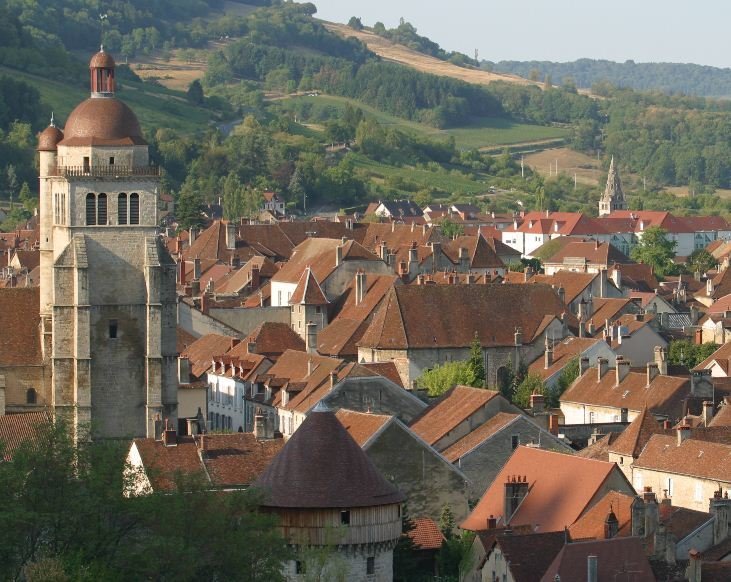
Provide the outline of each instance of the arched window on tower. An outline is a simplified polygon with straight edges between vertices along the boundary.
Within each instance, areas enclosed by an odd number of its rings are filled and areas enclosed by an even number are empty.
[[[107,225],[107,197],[106,193],[99,193],[97,200],[97,225]]]
[[[139,194],[135,193],[131,193],[129,197],[129,224],[136,225],[140,223],[140,209]]]
[[[124,225],[128,224],[128,209],[127,202],[128,198],[126,193],[120,193],[118,196],[118,225]]]
[[[29,404],[36,404],[37,402],[37,394],[35,389],[33,388],[29,388],[26,392],[26,403]]]
[[[88,193],[86,197],[86,225],[92,226],[97,224],[96,219],[96,196],[92,193]]]

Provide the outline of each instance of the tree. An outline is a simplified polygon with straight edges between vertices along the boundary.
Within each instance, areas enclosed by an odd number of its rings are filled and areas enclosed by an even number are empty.
[[[698,272],[703,274],[716,266],[717,262],[711,253],[704,249],[697,249],[691,253],[688,259],[688,264],[693,273]]]
[[[443,235],[448,238],[453,239],[464,234],[464,229],[462,225],[454,221],[449,218],[444,218],[440,223],[440,228]]]
[[[470,356],[468,363],[474,376],[474,381],[475,385],[482,386],[486,386],[486,374],[484,366],[484,359],[482,347],[477,332],[476,332],[470,346]]]
[[[176,217],[180,228],[187,229],[193,227],[201,227],[206,223],[202,214],[203,206],[202,196],[196,185],[190,180],[186,180],[178,194],[175,209]]]
[[[553,407],[559,406],[559,398],[572,383],[579,377],[580,365],[579,357],[573,357],[564,367],[557,381],[556,388],[549,393],[549,397],[548,406]]]
[[[530,405],[530,398],[533,393],[545,395],[547,391],[545,384],[541,376],[535,373],[528,373],[518,386],[513,398],[513,403],[522,408],[528,408]]]
[[[359,30],[359,31],[363,29],[363,25],[360,17],[356,17],[354,16],[349,19],[348,24],[349,27],[355,30]]]
[[[456,525],[456,520],[449,504],[444,504],[441,511],[439,521],[439,529],[447,540],[452,539]]]
[[[453,361],[438,365],[422,374],[417,380],[417,387],[427,390],[429,396],[435,397],[442,394],[457,384],[472,386],[476,385],[474,372],[468,361]]]
[[[195,80],[191,82],[187,90],[186,95],[186,99],[191,103],[199,106],[203,105],[205,100],[203,88],[199,80],[195,78]]]
[[[702,362],[718,349],[719,345],[711,342],[700,344],[696,344],[689,340],[675,340],[670,342],[668,352],[668,362],[674,365],[683,366],[689,368],[693,368]]]
[[[255,493],[242,491],[223,494],[206,490],[205,482],[179,477],[174,491],[127,498],[125,494],[136,475],[134,470],[125,464],[126,445],[107,441],[77,444],[62,420],[39,425],[34,443],[27,442],[14,451],[10,460],[0,464],[0,580],[110,580],[230,580],[255,581],[282,580],[281,563],[290,556],[285,542],[276,529],[273,518],[258,512],[259,499]]]
[[[32,214],[37,206],[37,202],[35,198],[31,194],[30,189],[27,182],[23,182],[19,194],[19,200],[23,207],[27,213]]]
[[[652,226],[645,229],[640,242],[631,250],[631,258],[636,261],[651,265],[657,275],[661,277],[668,273],[673,263],[677,242],[670,240],[667,236],[668,232],[664,229],[658,226]]]

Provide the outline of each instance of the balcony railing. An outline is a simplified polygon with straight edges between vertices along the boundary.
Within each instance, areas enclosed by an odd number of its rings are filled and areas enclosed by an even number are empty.
[[[52,171],[54,176],[71,177],[128,177],[132,176],[143,177],[157,177],[161,175],[161,168],[158,166],[133,166],[111,165],[103,166],[56,166]]]

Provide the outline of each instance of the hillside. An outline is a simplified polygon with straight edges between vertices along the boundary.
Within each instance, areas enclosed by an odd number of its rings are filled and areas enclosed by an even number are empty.
[[[512,74],[529,78],[544,79],[547,75],[556,83],[560,83],[567,78],[572,78],[578,88],[590,88],[598,83],[609,83],[615,86],[634,89],[640,91],[660,91],[665,93],[727,98],[731,96],[731,69],[680,63],[636,63],[632,60],[621,63],[604,60],[581,59],[571,62],[527,61],[501,61],[496,63],[484,61],[483,65],[498,74]]]
[[[327,29],[345,38],[354,37],[364,44],[368,49],[384,59],[401,64],[422,72],[443,76],[474,84],[486,85],[496,81],[501,81],[523,85],[541,85],[514,74],[498,73],[478,69],[461,67],[448,62],[392,42],[367,30],[356,30],[346,25],[323,21],[323,23]]]

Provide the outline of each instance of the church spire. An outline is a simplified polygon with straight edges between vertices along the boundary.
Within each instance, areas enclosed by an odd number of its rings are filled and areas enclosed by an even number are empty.
[[[607,215],[617,210],[626,210],[627,206],[624,194],[622,188],[620,176],[615,167],[614,156],[611,159],[605,189],[599,203],[599,216]]]

